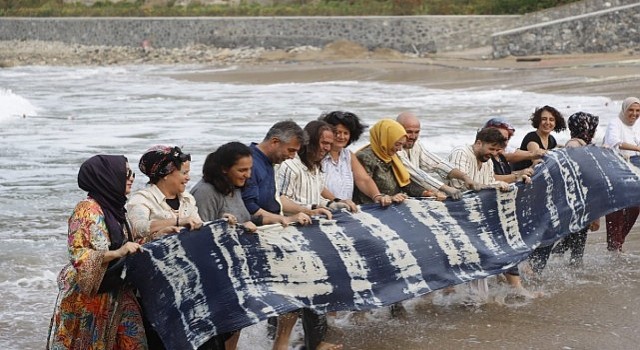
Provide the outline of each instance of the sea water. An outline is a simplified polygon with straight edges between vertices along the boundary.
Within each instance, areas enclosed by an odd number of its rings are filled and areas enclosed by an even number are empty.
[[[517,129],[511,145],[518,146],[525,133],[533,130],[528,119],[535,107],[546,105],[557,106],[565,116],[580,110],[602,116],[596,140],[600,140],[609,119],[616,117],[621,103],[605,97],[558,95],[495,89],[440,90],[411,85],[350,81],[253,85],[210,82],[196,82],[173,78],[186,73],[206,72],[215,74],[215,68],[196,66],[124,66],[120,67],[21,67],[0,69],[0,291],[0,349],[43,349],[57,292],[56,275],[67,261],[66,238],[66,221],[76,203],[86,195],[78,189],[76,178],[79,165],[94,154],[124,154],[138,174],[133,190],[140,188],[147,179],[136,169],[139,156],[153,144],[178,145],[193,156],[191,185],[197,183],[205,156],[219,145],[235,140],[247,143],[261,140],[270,126],[280,120],[293,119],[302,126],[327,111],[346,110],[358,114],[368,126],[385,117],[393,117],[403,110],[412,110],[422,117],[422,140],[433,151],[444,157],[455,146],[471,144],[476,131],[489,118],[499,116],[511,122]],[[372,319],[366,329],[377,332],[377,338],[363,332],[360,348],[396,348],[422,348],[429,331],[405,334],[411,327],[377,324]],[[269,342],[255,329],[243,335],[241,346],[248,348],[269,348]],[[465,321],[457,319],[465,312],[448,314],[449,327],[464,327]],[[336,321],[356,339],[362,328],[352,328],[344,318]],[[460,344],[474,344],[475,331],[462,331]],[[437,312],[428,308],[415,319],[417,324],[430,324],[423,315]],[[353,149],[368,143],[366,132]],[[569,138],[567,133],[556,136],[561,145]]]

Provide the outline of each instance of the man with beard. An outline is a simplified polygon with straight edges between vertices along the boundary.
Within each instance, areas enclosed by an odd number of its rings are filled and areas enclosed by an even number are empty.
[[[489,161],[492,157],[496,157],[500,151],[506,147],[506,139],[498,129],[492,128],[486,128],[481,130],[476,134],[476,138],[474,144],[460,147],[454,149],[449,156],[449,162],[455,167],[463,172],[476,183],[480,183],[486,187],[497,187],[504,191],[510,189],[507,183],[495,180],[493,163]],[[488,299],[488,286],[486,278],[466,282],[472,302],[486,302]],[[468,189],[465,182],[455,179],[451,179],[451,186],[463,190]]]
[[[429,152],[419,140],[421,125],[417,116],[411,112],[403,112],[397,116],[396,121],[403,126],[407,134],[407,138],[402,151],[398,152],[398,155],[409,172],[411,177],[411,180],[420,184],[426,188],[433,188],[445,193],[449,197],[453,199],[460,199],[462,195],[460,190],[447,185],[443,180],[457,179],[464,183],[467,189],[480,190],[482,185],[474,181],[462,171],[450,164],[431,152]]]

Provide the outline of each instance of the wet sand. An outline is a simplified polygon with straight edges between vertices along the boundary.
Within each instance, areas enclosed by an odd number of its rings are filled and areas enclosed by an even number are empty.
[[[310,59],[254,64],[239,64],[236,69],[217,72],[179,75],[175,78],[197,81],[212,81],[234,83],[264,84],[298,82],[345,81],[378,81],[388,83],[408,84],[443,89],[513,89],[526,91],[562,94],[597,95],[619,100],[629,96],[640,95],[640,56],[626,53],[554,56],[539,56],[540,61],[528,62],[518,62],[515,57],[493,60],[485,59],[474,52],[465,57],[462,52],[425,58],[359,59],[346,58],[322,60]]]
[[[640,321],[640,295],[636,292],[640,286],[640,231],[636,228],[629,236],[625,246],[627,253],[620,257],[614,257],[606,251],[606,239],[603,231],[590,233],[585,254],[585,263],[582,269],[568,268],[566,264],[568,255],[563,258],[552,256],[540,282],[526,284],[529,288],[544,291],[545,296],[531,300],[509,298],[475,308],[458,305],[439,305],[437,292],[423,298],[404,302],[409,312],[405,319],[391,319],[387,311],[379,311],[364,324],[359,326],[349,322],[340,322],[331,335],[330,340],[344,343],[347,349],[488,349],[633,349],[640,341],[637,326]]]

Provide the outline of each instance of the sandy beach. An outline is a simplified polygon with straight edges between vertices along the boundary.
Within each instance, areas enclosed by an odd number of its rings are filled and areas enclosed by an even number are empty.
[[[494,88],[565,94],[599,95],[617,99],[640,94],[640,53],[633,50],[604,54],[583,54],[491,59],[491,48],[487,47],[458,52],[423,55],[403,53],[388,49],[369,50],[355,43],[340,40],[321,48],[308,46],[291,48],[287,50],[268,50],[261,48],[242,48],[234,49],[218,48],[200,45],[180,49],[89,46],[65,44],[56,42],[0,41],[0,67],[31,65],[94,66],[152,64],[187,65],[199,64],[217,67],[234,67],[235,69],[220,72],[179,75],[175,78],[199,81],[263,84],[291,82],[349,81],[374,81],[409,84],[444,89],[471,89]]]

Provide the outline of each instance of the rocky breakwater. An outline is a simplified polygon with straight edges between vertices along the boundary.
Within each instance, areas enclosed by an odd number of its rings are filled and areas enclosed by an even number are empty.
[[[398,59],[416,57],[416,55],[402,53],[389,49],[382,49],[370,50],[356,43],[342,40],[330,43],[323,47],[304,46],[292,47],[285,49],[272,49],[243,47],[234,49],[209,46],[200,44],[179,48],[154,48],[151,43],[144,43],[139,47],[83,45],[44,41],[17,41],[0,41],[0,67],[5,67],[31,65],[58,65],[62,66],[79,65],[101,66],[110,65],[137,64],[205,64],[219,66],[226,66],[236,64],[257,64],[273,62],[334,60],[365,59]]]

